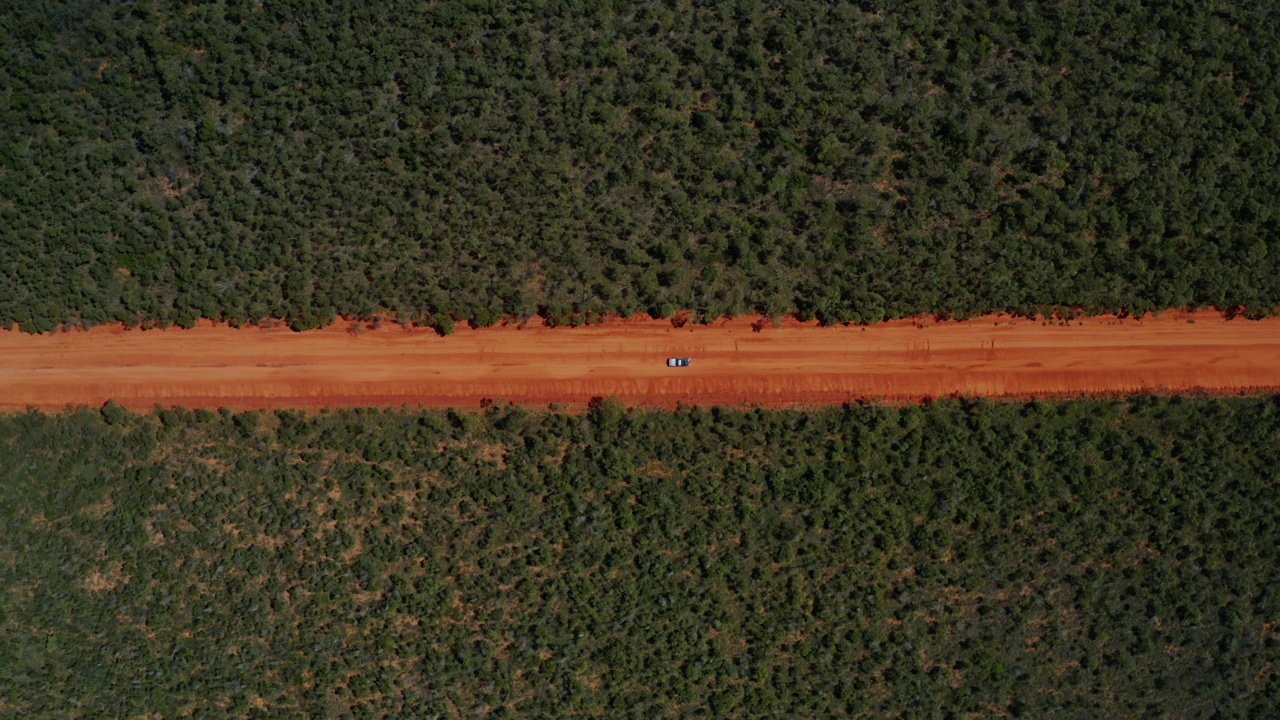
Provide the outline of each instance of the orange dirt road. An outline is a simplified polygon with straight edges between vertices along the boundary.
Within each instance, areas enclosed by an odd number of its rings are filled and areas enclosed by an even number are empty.
[[[616,396],[629,405],[838,403],[854,399],[910,400],[954,394],[995,396],[1130,392],[1144,390],[1235,392],[1280,390],[1280,318],[1261,321],[1226,320],[1217,312],[1169,312],[1140,320],[1098,316],[1063,325],[997,315],[963,322],[897,321],[866,327],[821,327],[792,320],[754,332],[751,317],[675,329],[672,322],[633,318],[585,328],[503,327],[474,330],[464,327],[444,338],[427,329],[406,330],[394,324],[355,334],[349,321],[316,332],[231,327],[203,322],[194,330],[126,330],[118,326],[36,336],[0,330],[0,409],[59,409],[68,405],[97,406],[111,398],[128,407],[147,410],[156,404],[236,408],[417,405],[475,407],[484,399],[580,406],[594,396]],[[691,368],[666,368],[668,356],[693,357]]]

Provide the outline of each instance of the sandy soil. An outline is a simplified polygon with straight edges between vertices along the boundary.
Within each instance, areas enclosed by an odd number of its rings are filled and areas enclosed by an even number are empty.
[[[1170,312],[1143,320],[1097,317],[1062,325],[996,315],[963,322],[897,321],[874,326],[822,328],[792,321],[753,332],[754,317],[676,328],[672,322],[635,318],[586,328],[506,327],[471,330],[464,326],[447,338],[425,329],[406,330],[394,324],[354,334],[349,321],[309,333],[257,328],[238,329],[202,322],[195,330],[127,330],[116,326],[38,336],[0,331],[0,408],[98,406],[111,397],[129,408],[152,408],[155,404],[235,408],[382,405],[478,406],[483,399],[580,406],[594,396],[617,396],[629,405],[834,403],[863,398],[898,400],[953,394],[1000,396],[1203,389],[1218,392],[1280,389],[1280,318],[1263,321],[1225,320],[1219,313]],[[690,368],[666,368],[667,356],[692,356]]]

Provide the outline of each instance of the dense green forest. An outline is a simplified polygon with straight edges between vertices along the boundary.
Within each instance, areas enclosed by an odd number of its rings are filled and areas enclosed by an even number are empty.
[[[389,2],[37,0],[0,6],[0,325],[43,331],[62,323],[189,323],[201,316],[244,322],[275,315],[309,328],[340,314],[423,318],[447,313],[479,323],[541,311],[558,322],[577,313],[792,311],[829,322],[873,320],[923,311],[964,315],[994,309],[1028,312],[1051,305],[1113,310],[1208,304],[1265,314],[1280,307],[1280,242],[1277,231],[1280,16],[1269,3],[1243,0],[1016,2],[997,0],[586,1]]]
[[[493,405],[482,413],[365,411],[249,413],[168,410],[137,416],[110,405],[98,411],[0,416],[0,682],[3,713],[23,717],[812,717],[1259,718],[1280,716],[1280,397],[1219,399],[1143,397],[1048,404],[950,400],[902,408],[855,405],[812,412],[745,410],[626,411],[608,401],[579,416]]]

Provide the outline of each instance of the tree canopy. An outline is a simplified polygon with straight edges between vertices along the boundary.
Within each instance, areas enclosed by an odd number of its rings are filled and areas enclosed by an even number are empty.
[[[542,312],[557,320],[578,313],[792,311],[833,323],[921,313],[1029,312],[1053,305],[1128,311],[1206,304],[1270,313],[1280,304],[1277,119],[1280,16],[1257,1],[1019,3],[982,0],[654,2],[209,2],[70,0],[8,4],[0,18],[0,323],[42,332],[61,323],[251,321],[274,315],[308,328],[339,314],[466,318],[485,325],[502,315]]]
[[[851,406],[812,412],[743,410],[628,411],[607,400],[583,415],[540,413],[494,404],[483,413],[350,410],[316,415],[166,410],[139,416],[118,409],[0,416],[0,679],[7,711],[23,717],[183,716],[256,717],[912,717],[1276,717],[1280,682],[1280,524],[1280,398],[1141,398],[1047,404],[949,400],[920,407]]]

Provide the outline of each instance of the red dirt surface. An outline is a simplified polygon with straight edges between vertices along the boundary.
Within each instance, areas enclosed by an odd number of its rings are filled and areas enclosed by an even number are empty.
[[[1280,389],[1280,318],[1260,321],[1226,320],[1217,312],[1167,312],[1156,318],[1094,317],[1063,324],[995,315],[962,322],[903,320],[865,327],[823,327],[788,319],[779,329],[752,317],[675,328],[673,321],[633,318],[580,328],[546,328],[538,319],[522,329],[512,326],[473,330],[463,326],[446,338],[426,329],[407,330],[391,323],[376,331],[344,321],[324,330],[296,333],[285,328],[234,328],[202,321],[196,329],[127,330],[118,326],[36,336],[0,330],[0,409],[59,408],[69,405],[97,406],[110,399],[137,410],[165,406],[250,408],[413,405],[475,407],[484,399],[581,407],[595,396],[616,396],[625,403],[671,407],[678,403],[789,405],[871,399],[898,401],[952,395],[1017,396],[1203,390],[1221,393]],[[666,368],[669,355],[694,358],[689,368]]]

